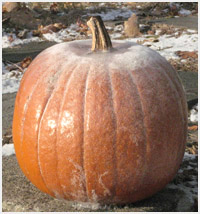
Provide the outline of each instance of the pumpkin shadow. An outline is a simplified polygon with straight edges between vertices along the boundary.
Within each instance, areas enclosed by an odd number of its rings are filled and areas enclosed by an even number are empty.
[[[165,188],[154,195],[150,197],[134,203],[126,204],[121,205],[117,204],[110,205],[108,210],[106,211],[113,211],[128,212],[132,211],[133,212],[171,212],[180,211],[178,210],[177,209],[179,204],[179,210],[180,208],[181,210],[179,203],[180,199],[184,198],[185,194],[182,190],[178,189],[174,189],[167,187],[165,187]],[[197,207],[193,206],[189,211],[197,211],[198,209]],[[183,210],[184,212],[184,207]]]

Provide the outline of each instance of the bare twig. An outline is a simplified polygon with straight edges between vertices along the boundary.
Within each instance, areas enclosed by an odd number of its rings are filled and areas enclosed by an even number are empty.
[[[15,63],[13,63],[10,61],[6,60],[6,62],[7,62],[18,68],[21,72],[25,72],[24,71],[20,66]]]

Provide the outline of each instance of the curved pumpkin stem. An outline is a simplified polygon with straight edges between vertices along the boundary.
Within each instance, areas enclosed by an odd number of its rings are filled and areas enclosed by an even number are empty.
[[[108,33],[100,16],[92,16],[87,23],[88,27],[91,29],[92,33],[92,46],[91,50],[94,51],[103,50],[101,51],[106,51],[110,49],[112,49],[112,45],[109,34]]]

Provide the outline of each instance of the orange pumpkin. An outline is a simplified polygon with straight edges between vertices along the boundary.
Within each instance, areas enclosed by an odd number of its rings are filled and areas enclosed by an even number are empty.
[[[69,42],[56,45],[47,49],[38,55],[32,62],[23,77],[16,99],[13,124],[13,136],[17,159],[22,170],[29,180],[42,191],[54,197],[70,200],[110,203],[125,203],[134,202],[150,196],[165,187],[165,185],[173,179],[179,167],[183,157],[185,146],[187,130],[187,112],[186,101],[182,85],[175,71],[167,61],[156,52],[146,47],[134,43],[117,41],[113,41],[113,48],[104,26],[98,17],[92,17],[88,22],[93,34],[93,53],[88,53],[91,40]]]

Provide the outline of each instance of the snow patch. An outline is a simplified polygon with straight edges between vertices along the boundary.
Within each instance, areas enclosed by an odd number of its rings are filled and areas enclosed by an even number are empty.
[[[176,184],[172,183],[168,184],[167,187],[173,189],[178,189],[185,193],[185,196],[182,196],[188,199],[186,200],[191,203],[192,206],[194,203],[194,198],[197,197],[198,189],[198,177],[193,175],[194,176],[189,176],[191,177],[191,181],[180,181],[182,182],[175,185]],[[195,158],[196,160],[197,155],[190,154],[186,152],[185,152],[183,160],[183,162],[185,162],[188,164],[185,166],[180,168],[177,174],[183,174],[184,171],[190,170],[190,167],[188,170],[188,165],[193,167],[191,168],[197,171],[198,169],[197,162],[194,162]],[[181,199],[180,201],[182,201]]]
[[[191,122],[198,122],[198,104],[196,105],[191,109],[190,114],[190,118],[189,118]]]
[[[181,10],[179,12],[180,15],[186,16],[191,14],[191,11],[187,10],[188,9],[181,8]]]
[[[5,144],[2,148],[2,156],[9,156],[15,154],[14,144]]]
[[[16,71],[18,70],[13,70],[11,71],[7,70],[5,65],[6,64],[2,63],[2,92],[3,94],[8,93],[10,93],[17,92],[20,84],[21,79],[23,75],[22,72]]]
[[[8,48],[13,47],[19,45],[26,44],[32,42],[39,42],[44,41],[40,38],[38,37],[34,37],[33,38],[32,33],[28,33],[27,38],[25,39],[21,39],[17,38],[17,37],[14,33],[10,33],[2,32],[3,36],[2,34],[2,48]],[[11,38],[12,36],[12,40]]]
[[[81,34],[78,32],[78,28],[79,29],[77,25],[73,24],[72,24],[67,28],[63,29],[57,32],[50,33],[44,34],[43,35],[44,38],[49,41],[53,41],[59,43],[60,43],[67,40],[73,39],[77,39],[78,37],[81,38]]]
[[[88,13],[87,16],[101,16],[102,20],[105,21],[110,21],[115,20],[119,17],[124,19],[130,18],[133,13],[133,11],[129,9],[125,9],[126,8],[122,9],[113,9],[106,12],[96,13]]]
[[[175,59],[179,59],[179,55],[178,57],[175,53],[177,51],[198,51],[198,34],[196,33],[192,33],[194,31],[189,31],[193,34],[189,34],[186,32],[184,32],[181,36],[176,38],[174,34],[174,36],[168,35],[162,35],[158,37],[158,42],[156,42],[148,41],[148,35],[147,36],[145,35],[141,37],[137,38],[126,39],[126,40],[137,43],[146,40],[143,44],[143,45],[148,46],[146,45],[151,45],[150,48],[158,52],[164,57],[167,59],[171,59],[171,58]],[[160,34],[159,33],[159,31],[157,32],[156,30],[156,35]]]
[[[72,207],[79,211],[79,210],[82,211],[86,209],[86,210],[90,210],[94,211],[101,210],[105,209],[106,205],[104,205],[104,206],[98,203],[86,202],[78,202],[74,204],[73,203]]]

